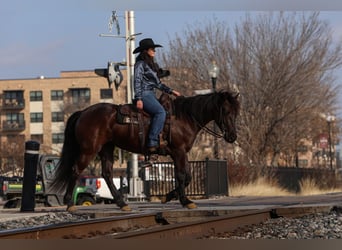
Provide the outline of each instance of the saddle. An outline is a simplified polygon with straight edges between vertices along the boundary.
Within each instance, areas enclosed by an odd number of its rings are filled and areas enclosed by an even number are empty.
[[[134,126],[138,126],[140,144],[142,151],[144,151],[145,143],[146,139],[144,126],[150,124],[150,115],[144,111],[137,109],[134,104],[124,104],[118,106],[116,119],[119,124],[125,124],[130,126],[130,130],[131,136],[133,136]],[[173,114],[172,103],[170,96],[166,94],[162,94],[159,99],[159,101],[166,111],[167,116],[164,125],[163,130],[160,136],[159,135],[160,141],[160,146],[165,145],[165,142],[170,141],[171,137],[171,128],[170,130],[171,122],[171,115]]]

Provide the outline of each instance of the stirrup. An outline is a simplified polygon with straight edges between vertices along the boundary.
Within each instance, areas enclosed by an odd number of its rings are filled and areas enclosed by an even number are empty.
[[[148,147],[148,151],[150,154],[154,154],[158,152],[158,146],[154,146],[152,147]]]
[[[156,154],[157,155],[146,154],[145,157],[145,164],[151,165],[152,163],[158,160],[158,155]]]
[[[160,142],[160,146],[159,144],[160,148],[165,147],[168,145],[168,142],[164,140],[161,140]]]

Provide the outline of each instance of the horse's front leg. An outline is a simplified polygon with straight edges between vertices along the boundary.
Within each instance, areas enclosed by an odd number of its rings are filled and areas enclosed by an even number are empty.
[[[182,152],[183,153],[178,153],[176,157],[172,157],[174,161],[175,167],[176,188],[167,194],[165,200],[163,200],[163,202],[167,202],[173,199],[178,197],[179,200],[182,205],[187,208],[192,209],[197,207],[195,203],[188,199],[185,193],[185,189],[190,183],[191,179],[190,168],[187,156],[185,152],[184,153]]]

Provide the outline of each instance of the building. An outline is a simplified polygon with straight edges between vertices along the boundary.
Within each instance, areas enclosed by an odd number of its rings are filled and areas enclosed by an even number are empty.
[[[1,130],[0,145],[1,167],[18,164],[14,159],[17,156],[23,158],[25,141],[34,140],[40,142],[40,148],[43,153],[54,154],[60,154],[64,139],[64,130],[65,122],[72,112],[98,102],[123,103],[127,102],[126,93],[126,82],[125,77],[117,92],[114,88],[108,88],[108,83],[106,78],[98,76],[92,71],[62,71],[59,78],[47,78],[43,76],[31,79],[20,79],[0,80],[1,116]],[[122,74],[125,75],[125,69]]]

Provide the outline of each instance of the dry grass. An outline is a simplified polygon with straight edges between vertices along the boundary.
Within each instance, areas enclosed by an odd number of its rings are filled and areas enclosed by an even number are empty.
[[[267,179],[263,178],[259,178],[255,181],[247,184],[243,184],[235,185],[230,187],[230,195],[233,196],[285,196],[294,195],[288,191],[287,190],[280,187],[275,183],[270,183]]]
[[[342,189],[320,189],[314,180],[310,179],[305,179],[300,182],[300,186],[301,192],[297,194],[280,187],[277,183],[272,183],[265,178],[259,178],[255,181],[247,184],[243,184],[230,186],[229,193],[230,196],[280,196],[303,195],[310,195],[330,193],[338,192],[342,192]]]
[[[316,181],[313,179],[308,178],[301,181],[300,182],[300,188],[301,192],[297,195],[313,195],[329,193],[341,192],[342,190],[341,188],[332,188],[322,189],[318,186]]]

